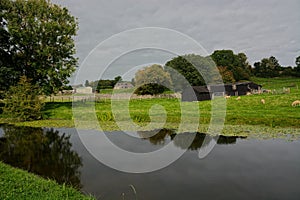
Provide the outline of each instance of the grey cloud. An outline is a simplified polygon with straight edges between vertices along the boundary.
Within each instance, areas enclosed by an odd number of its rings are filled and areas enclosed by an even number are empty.
[[[210,53],[217,49],[231,49],[237,52],[245,52],[251,63],[272,55],[279,59],[281,65],[294,65],[295,58],[300,55],[300,14],[299,10],[300,4],[299,0],[289,0],[285,1],[279,0],[266,1],[256,0],[247,1],[241,0],[227,0],[221,1],[217,0],[207,1],[202,0],[186,1],[179,0],[167,1],[149,1],[129,0],[119,1],[113,0],[109,1],[89,0],[82,1],[74,0],[62,1],[64,0],[52,0],[52,2],[60,4],[67,7],[79,20],[80,29],[76,41],[80,63],[98,43],[117,33],[134,28],[151,26],[168,28],[176,30],[188,35],[204,46],[205,49]]]

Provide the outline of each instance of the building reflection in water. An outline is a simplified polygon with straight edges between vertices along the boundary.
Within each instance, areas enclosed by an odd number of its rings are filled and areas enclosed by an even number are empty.
[[[164,144],[168,141],[166,140],[169,139],[173,141],[174,145],[183,149],[196,150],[200,149],[204,144],[203,144],[205,137],[211,137],[216,140],[217,140],[217,144],[235,144],[238,138],[243,139],[247,137],[233,136],[223,136],[213,137],[203,133],[184,133],[176,134],[174,130],[168,129],[160,129],[162,130],[144,131],[139,131],[138,133],[141,138],[148,140],[153,144],[156,145],[160,144]],[[191,144],[191,142],[190,142],[192,138],[194,138]]]

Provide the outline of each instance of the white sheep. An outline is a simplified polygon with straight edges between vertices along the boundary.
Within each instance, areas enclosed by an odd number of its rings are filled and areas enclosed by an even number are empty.
[[[240,100],[241,98],[239,95],[236,99],[236,100]]]
[[[229,95],[225,95],[225,99],[229,99],[231,97]]]
[[[300,106],[300,100],[295,100],[292,104],[293,107],[298,106]]]

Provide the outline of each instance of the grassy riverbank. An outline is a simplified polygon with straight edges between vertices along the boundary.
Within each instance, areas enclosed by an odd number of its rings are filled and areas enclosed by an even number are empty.
[[[69,199],[67,200],[75,199],[73,200],[82,199],[93,199],[95,198],[85,196],[78,191],[68,186],[63,185],[59,185],[55,182],[51,180],[47,180],[19,169],[14,168],[1,162],[0,163],[0,199],[12,199],[16,200],[20,199],[32,199],[30,200],[39,199]]]
[[[81,128],[97,128],[98,121],[102,130],[133,130],[137,124],[141,130],[146,129],[153,129],[161,127],[161,123],[166,122],[163,127],[168,128],[177,129],[181,125],[189,127],[191,123],[200,123],[199,132],[206,132],[210,123],[212,114],[212,105],[216,105],[225,101],[222,97],[213,101],[189,102],[181,102],[177,99],[131,99],[129,102],[125,100],[107,100],[94,103],[93,102],[77,103],[75,109],[72,105],[72,102],[47,102],[43,112],[44,120],[28,122],[16,123],[14,124],[21,125],[43,127],[75,127],[74,119],[79,120]],[[248,96],[242,96],[238,101],[235,96],[227,99],[224,105],[226,106],[222,111],[226,112],[225,123],[223,134],[227,135],[238,134],[245,134],[256,127],[259,132],[268,132],[275,130],[288,133],[300,130],[300,107],[292,107],[291,103],[300,98],[300,80],[295,78],[285,78],[271,79],[255,78],[254,81],[263,85],[263,88],[272,90],[272,93],[257,94]],[[0,120],[4,123],[8,121],[5,116],[1,116]],[[284,92],[284,88],[290,88],[290,92]],[[261,104],[261,99],[265,99],[265,104]],[[184,123],[181,118],[185,112]],[[133,125],[129,122],[131,118]],[[73,112],[77,113],[74,117]]]

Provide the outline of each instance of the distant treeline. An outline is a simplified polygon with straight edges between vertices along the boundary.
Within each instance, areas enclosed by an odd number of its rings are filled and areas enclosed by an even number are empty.
[[[89,86],[93,88],[93,91],[100,92],[101,89],[113,89],[116,84],[120,81],[122,81],[122,80],[121,76],[116,76],[113,80],[107,79],[101,79],[96,81],[92,81],[90,82],[87,80],[86,79],[85,86],[87,87]]]
[[[284,67],[280,65],[278,60],[273,56],[265,58],[251,66],[245,53],[239,53],[235,54],[232,50],[216,50],[209,56],[203,56],[192,54],[178,56],[166,62],[164,66],[155,65],[149,66],[135,73],[135,77],[132,81],[132,83],[136,83],[139,88],[137,91],[142,91],[143,94],[161,93],[162,91],[166,90],[166,87],[162,88],[155,85],[167,85],[176,91],[180,91],[188,85],[199,86],[214,83],[221,75],[223,83],[231,83],[248,80],[253,76],[266,78],[279,77],[300,77],[300,56],[296,57],[295,66]],[[91,86],[94,91],[100,92],[101,89],[113,89],[116,83],[123,80],[119,75],[112,80],[104,79],[89,82],[88,79],[85,83],[85,86]]]
[[[297,57],[295,61],[295,66],[281,66],[278,61],[273,55],[268,58],[264,58],[260,61],[254,63],[254,66],[251,66],[247,60],[247,57],[245,53],[234,54],[232,50],[216,50],[211,56],[218,68],[223,77],[224,82],[232,82],[242,80],[249,80],[250,76],[263,77],[261,78],[284,77],[300,77],[300,56]]]
[[[297,57],[295,62],[296,66],[292,67],[291,66],[285,67],[281,66],[278,61],[274,56],[272,56],[268,58],[263,58],[260,62],[256,62],[255,61],[254,66],[251,71],[254,76],[266,78],[279,77],[300,77],[300,56]]]

